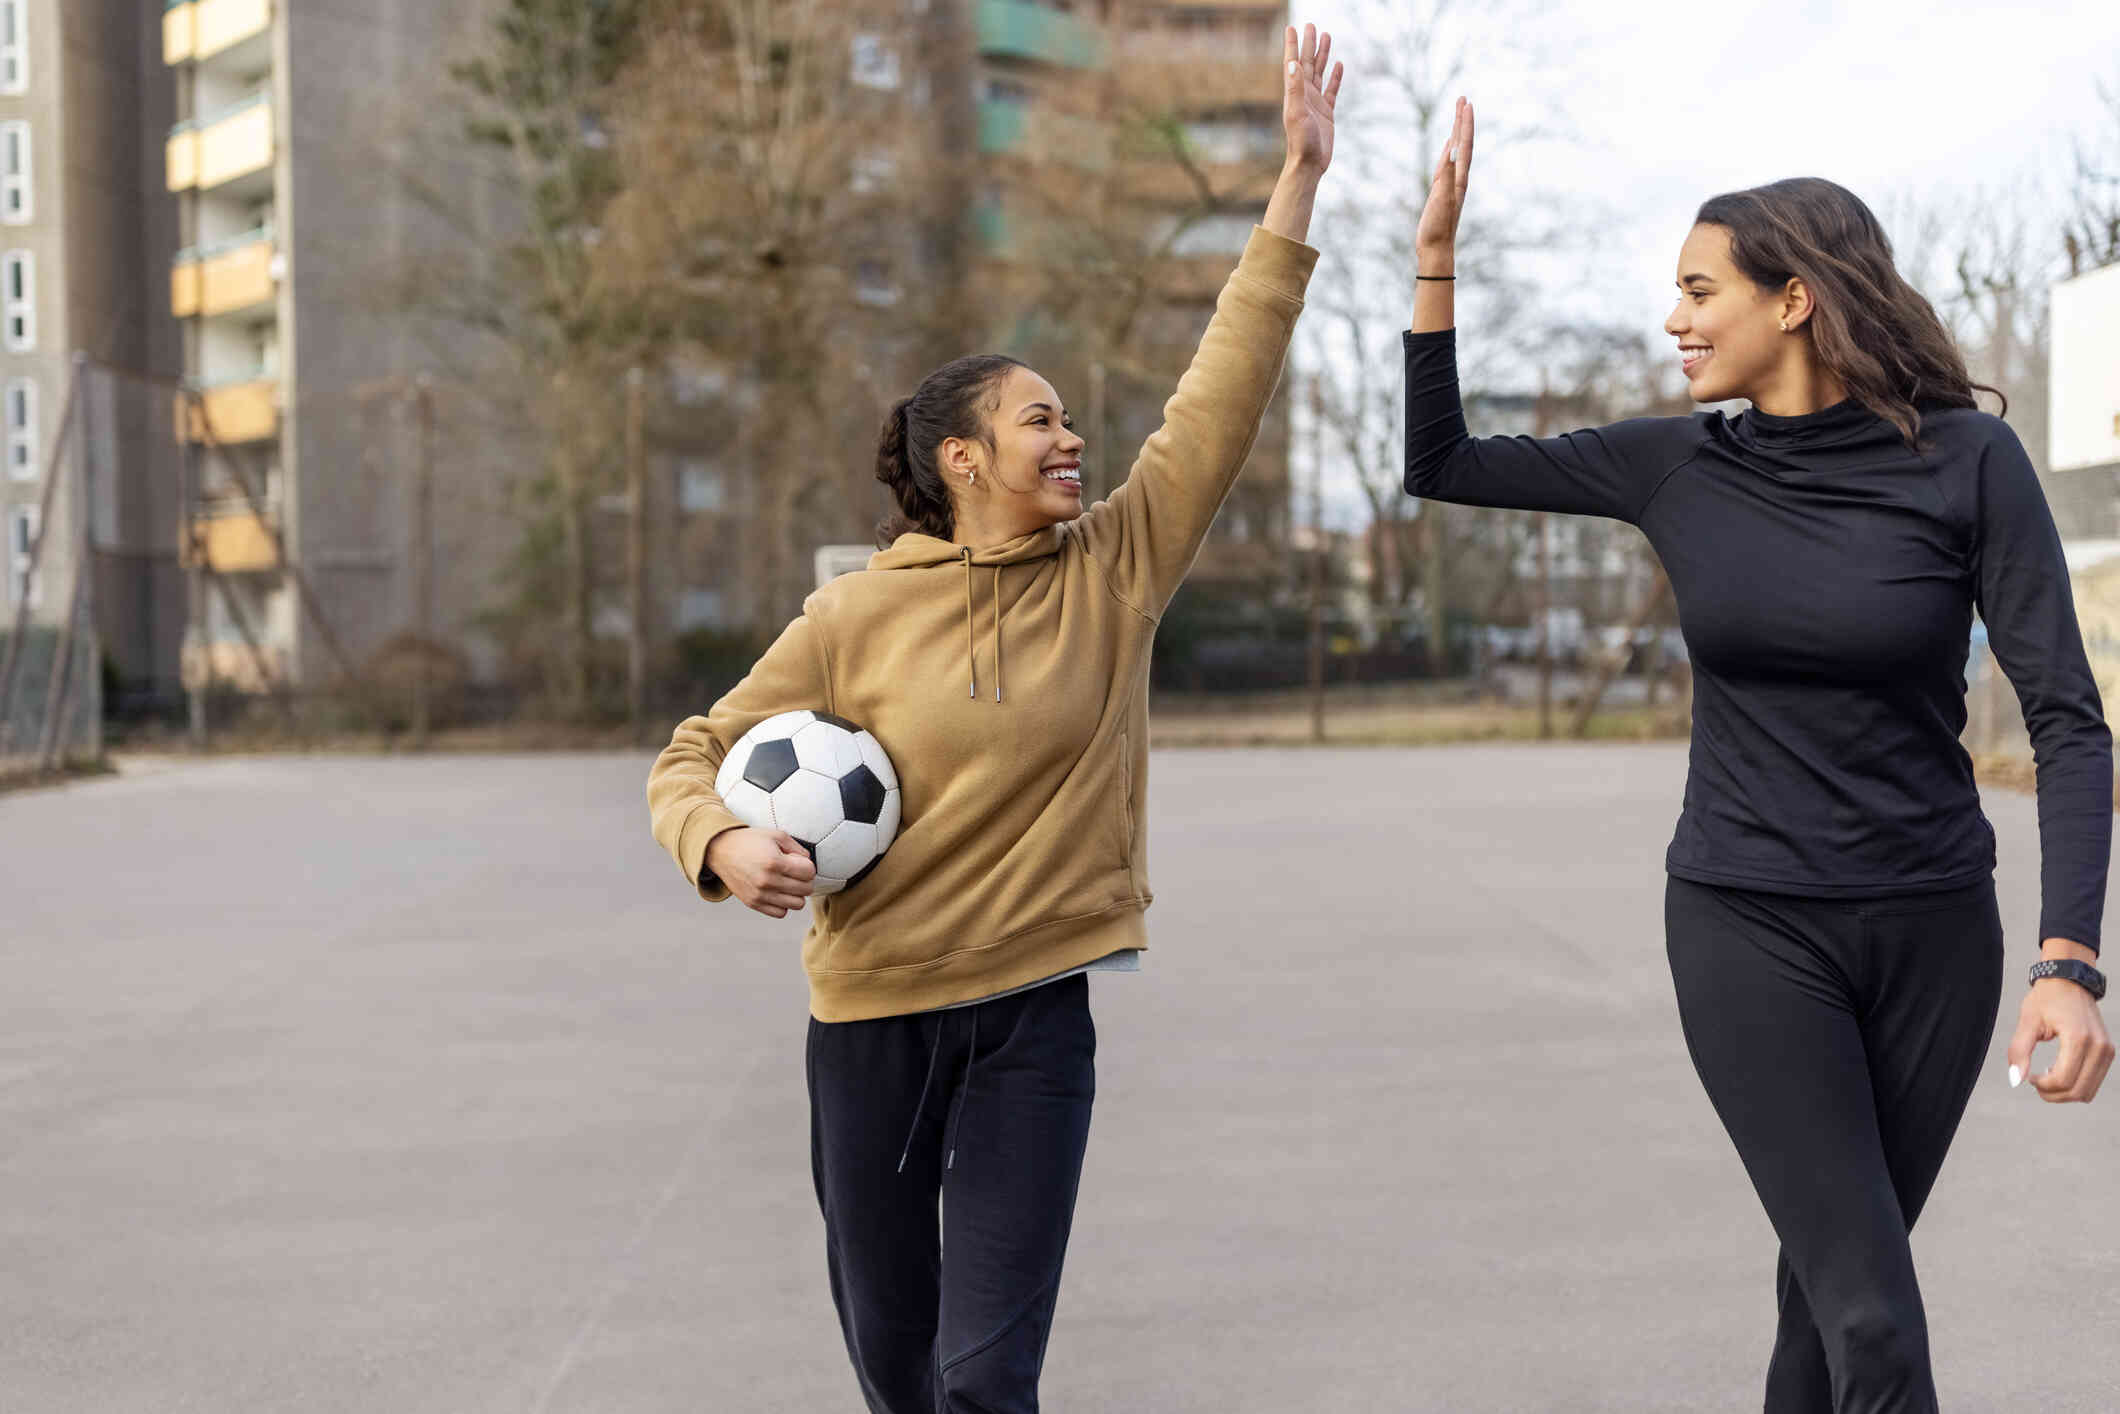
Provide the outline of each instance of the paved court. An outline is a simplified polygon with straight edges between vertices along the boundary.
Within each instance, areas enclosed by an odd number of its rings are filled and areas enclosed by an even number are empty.
[[[645,832],[644,756],[219,760],[0,801],[0,1410],[25,1413],[756,1414],[857,1409],[829,1306],[807,1164],[797,926],[695,901]],[[1101,1034],[1099,1107],[1045,1390],[1048,1410],[1190,1414],[1308,1411],[1753,1411],[1771,1323],[1772,1238],[1685,1059],[1661,953],[1661,859],[1684,773],[1677,747],[1487,747],[1406,751],[1172,752],[1154,761],[1152,946],[1144,974],[1093,979]],[[2005,1088],[2002,1037],[1917,1242],[1947,1410],[2111,1414],[2120,1408],[2120,1093],[2086,1111]],[[1995,795],[2014,1011],[2037,909],[2033,801]]]

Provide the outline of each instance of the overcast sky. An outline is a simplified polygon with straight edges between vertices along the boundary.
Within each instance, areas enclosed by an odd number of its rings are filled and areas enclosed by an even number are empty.
[[[1721,0],[1562,0],[1547,7],[1541,31],[1568,56],[1547,97],[1575,135],[1568,146],[1492,158],[1505,175],[1580,191],[1627,212],[1620,240],[1583,275],[1604,287],[1614,320],[1658,326],[1669,306],[1677,249],[1698,203],[1710,194],[1794,175],[1829,176],[1881,208],[1902,194],[1924,197],[2044,180],[2052,192],[2067,165],[2067,134],[2095,120],[2097,81],[2120,86],[2120,3],[2047,0],[2005,5],[1906,0]],[[1291,18],[1330,24],[1358,83],[1363,35],[1347,23],[1357,0],[1294,1]],[[1523,78],[1499,65],[1464,85],[1485,116],[1501,118]]]

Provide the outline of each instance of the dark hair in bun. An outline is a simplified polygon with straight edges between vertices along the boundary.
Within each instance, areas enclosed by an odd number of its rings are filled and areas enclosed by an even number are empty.
[[[891,490],[899,511],[878,524],[878,546],[887,547],[899,536],[913,531],[948,540],[954,533],[954,509],[935,459],[940,444],[952,436],[993,446],[989,414],[996,405],[999,384],[1020,361],[1001,355],[974,355],[955,360],[929,373],[911,396],[895,403],[883,423],[877,450],[876,479]]]

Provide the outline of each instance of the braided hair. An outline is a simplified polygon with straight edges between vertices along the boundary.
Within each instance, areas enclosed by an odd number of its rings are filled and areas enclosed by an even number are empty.
[[[878,524],[878,546],[887,548],[898,536],[912,531],[947,540],[954,535],[954,508],[935,458],[942,442],[952,437],[993,445],[989,414],[998,403],[998,388],[1011,369],[1024,366],[1018,360],[1000,355],[974,355],[954,360],[929,374],[910,397],[896,401],[884,421],[877,448],[876,479],[890,489],[899,510]]]

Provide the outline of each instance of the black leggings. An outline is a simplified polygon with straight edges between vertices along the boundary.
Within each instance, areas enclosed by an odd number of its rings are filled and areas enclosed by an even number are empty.
[[[1767,1374],[1766,1414],[1932,1414],[1937,1409],[1925,1320],[1908,1238],[1942,1163],[1988,1051],[2001,990],[2002,935],[1992,882],[1952,890],[1859,901],[1829,901],[1708,886],[1672,878],[1666,896],[1667,945],[1688,1051],[1782,1244],[1777,1276],[1779,1324]]]

